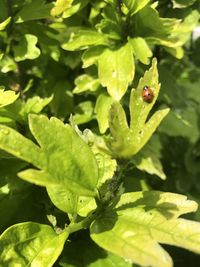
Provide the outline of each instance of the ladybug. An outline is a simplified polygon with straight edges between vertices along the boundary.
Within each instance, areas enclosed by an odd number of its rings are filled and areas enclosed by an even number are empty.
[[[154,96],[153,89],[152,91],[151,87],[145,85],[143,88],[142,93],[143,102],[144,101],[148,103],[151,103],[153,100]]]

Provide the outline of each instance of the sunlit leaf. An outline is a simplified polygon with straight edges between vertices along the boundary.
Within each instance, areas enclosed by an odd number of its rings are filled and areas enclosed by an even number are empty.
[[[117,49],[113,50],[107,48],[100,56],[98,62],[98,66],[99,78],[102,86],[106,87],[109,94],[116,100],[120,100],[125,93],[128,88],[128,86],[133,79],[134,78],[135,68],[133,57],[132,47],[128,42],[127,44]]]
[[[0,88],[0,107],[2,107],[10,104],[14,102],[19,96],[19,94],[17,94],[13,91],[10,90],[6,91],[5,90]]]
[[[41,186],[59,185],[73,192],[84,195],[96,195],[94,190],[97,183],[98,175],[97,164],[93,154],[90,149],[69,125],[64,125],[62,122],[55,118],[48,120],[48,118],[44,116],[31,115],[29,121],[31,131],[40,145],[40,147],[34,144],[34,143],[15,131],[5,126],[0,126],[0,148],[15,156],[31,163],[40,170],[32,169],[24,170],[18,174],[21,178]],[[89,168],[87,163],[91,164]]]
[[[149,64],[150,61],[149,58],[152,57],[152,53],[150,49],[145,40],[146,39],[140,38],[142,37],[139,37],[135,38],[129,39],[129,43],[132,45],[133,51],[134,54],[136,58],[140,60],[143,64]]]
[[[51,13],[52,16],[55,16],[59,15],[65,11],[66,9],[70,7],[73,1],[74,0],[58,0],[55,2],[55,6],[52,8]]]
[[[7,26],[10,22],[11,21],[11,17],[8,17],[6,20],[0,23],[0,31],[3,31]]]
[[[144,146],[156,129],[162,120],[167,114],[170,110],[167,108],[157,111],[147,120],[148,115],[156,101],[160,89],[160,85],[158,82],[157,61],[154,59],[152,63],[152,67],[147,71],[145,72],[144,77],[140,79],[138,84],[137,89],[132,89],[130,99],[129,110],[130,108],[130,127],[128,126],[125,113],[121,105],[117,102],[112,105],[110,112],[109,126],[112,136],[110,143],[110,147],[116,156],[121,157],[130,157],[134,155]],[[152,89],[154,97],[151,102],[147,102],[142,98],[142,93],[144,86],[148,86]]]
[[[65,242],[68,236],[68,232],[66,231],[58,235],[50,226],[40,224],[31,222],[24,223],[18,224],[12,226],[5,231],[0,237],[0,250],[1,254],[0,259],[0,264],[5,267],[13,265],[20,266],[26,266],[31,264],[31,266],[40,266],[47,267],[52,266],[58,257],[61,253]]]
[[[176,218],[180,215],[189,212],[195,211],[197,207],[196,203],[192,201],[188,201],[185,196],[170,193],[154,192],[150,192],[139,192],[123,194],[115,209],[112,211],[108,209],[105,213],[92,224],[90,229],[92,239],[101,247],[126,259],[143,266],[151,266],[155,267],[172,266],[172,261],[169,255],[158,243],[171,244],[189,249],[195,252],[199,251],[199,243],[200,223]]]
[[[114,101],[109,95],[105,94],[100,94],[97,100],[95,108],[95,111],[97,115],[97,119],[99,127],[100,133],[105,133],[109,126],[109,111],[111,107],[111,106]]]

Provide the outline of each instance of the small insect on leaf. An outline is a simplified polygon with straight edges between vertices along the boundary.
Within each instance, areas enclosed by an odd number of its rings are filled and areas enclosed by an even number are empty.
[[[154,97],[154,94],[152,88],[148,86],[144,86],[142,91],[142,95],[143,101],[148,102],[146,103],[151,103]]]

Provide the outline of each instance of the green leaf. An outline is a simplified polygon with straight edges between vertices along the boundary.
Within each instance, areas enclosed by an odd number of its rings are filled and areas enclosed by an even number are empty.
[[[14,102],[15,102],[15,101],[19,96],[19,94],[16,94],[14,91],[10,90],[5,91],[5,90],[0,88],[0,108],[4,106],[6,106]]]
[[[11,71],[15,71],[17,70],[17,66],[15,61],[13,60],[14,59],[6,55],[4,55],[0,62],[0,69],[2,73],[7,73]]]
[[[109,111],[114,100],[109,95],[105,94],[100,94],[98,98],[96,103],[95,110],[97,117],[98,124],[99,126],[99,130],[101,134],[105,133],[109,126]]]
[[[184,107],[184,108],[171,111],[159,129],[159,131],[166,134],[170,136],[181,136],[187,138],[193,143],[195,143],[199,137],[198,118],[196,111],[193,107]],[[171,128],[172,129],[174,130],[172,132]]]
[[[97,88],[98,90],[100,84],[98,79],[88,74],[84,74],[79,76],[75,79],[75,84],[76,86],[73,91],[74,94],[78,94],[83,93],[87,91],[91,91],[92,92],[97,91]]]
[[[194,10],[186,16],[183,21],[183,22],[178,25],[176,29],[172,32],[172,36],[174,36],[179,39],[180,43],[181,41],[180,45],[182,45],[188,41],[191,37],[191,33],[193,29],[197,26],[200,18],[200,13],[196,10]]]
[[[159,267],[172,266],[172,260],[168,254],[157,242],[171,244],[189,249],[195,252],[199,252],[199,245],[200,241],[199,237],[200,229],[200,223],[190,221],[183,219],[178,219],[177,217],[185,213],[191,212],[196,210],[197,206],[194,201],[188,201],[186,197],[178,194],[148,191],[146,192],[139,192],[123,194],[116,207],[113,211],[108,209],[102,216],[94,221],[90,228],[91,234],[91,238],[101,247],[124,258],[142,266],[151,266]]]
[[[80,216],[85,217],[92,211],[96,209],[96,203],[94,198],[93,197],[81,196],[73,193],[62,186],[58,185],[59,186],[48,186],[47,189],[48,194],[51,200],[54,204],[57,207],[64,212],[72,214],[72,215],[77,214]]]
[[[67,80],[60,80],[56,82],[55,86],[52,87],[51,94],[53,94],[53,98],[49,105],[51,110],[54,115],[55,116],[59,118],[64,120],[68,114],[69,116],[73,111],[73,107],[74,103],[73,99],[73,95],[70,89],[71,89],[71,84],[67,82],[65,81]]]
[[[194,4],[196,1],[197,0],[174,0],[172,1],[173,3],[173,7],[176,8],[185,8],[189,6]]]
[[[122,258],[106,251],[102,249],[89,239],[84,239],[86,240],[78,240],[66,243],[64,250],[61,256],[61,258],[59,262],[59,265],[63,267],[76,267],[80,266],[95,267],[133,267],[131,263],[127,262]],[[79,253],[76,252],[79,251]]]
[[[144,39],[140,37],[135,37],[137,38],[133,38],[129,39],[129,43],[132,45],[133,51],[134,54],[136,58],[140,60],[143,64],[147,64],[147,66],[150,62],[150,60],[149,58],[153,55],[149,47]]]
[[[63,18],[67,18],[73,15],[82,9],[88,4],[89,0],[83,0],[85,1],[78,0],[74,0],[72,3],[71,7],[70,7],[64,11],[63,16]]]
[[[158,11],[152,6],[146,5],[141,11],[136,14],[136,21],[135,23],[141,26],[136,28],[136,32],[135,35],[138,36],[143,36],[148,43],[151,44],[151,43],[156,44],[163,45],[169,47],[174,47],[181,46],[182,44],[181,40],[179,40],[178,36],[174,34],[174,33],[182,21],[177,19],[171,18],[161,18],[159,15]]]
[[[92,120],[94,116],[93,114],[94,110],[94,106],[93,102],[89,101],[84,101],[86,102],[82,102],[75,107],[75,113],[74,117],[73,117],[76,124],[83,124],[88,122]]]
[[[104,46],[94,46],[96,47],[92,47],[88,49],[83,53],[82,58],[83,64],[83,68],[86,68],[94,64],[97,64],[99,56],[101,55],[105,48]]]
[[[11,21],[11,17],[8,17],[7,19],[0,23],[0,31],[3,31],[7,26],[10,22]]]
[[[65,242],[68,236],[68,232],[66,231],[58,235],[50,226],[40,224],[31,222],[27,222],[14,225],[7,229],[0,237],[0,265],[7,267],[16,265],[21,266],[29,266],[27,265],[36,266],[40,266],[47,267],[52,266],[57,259],[61,253]]]
[[[63,43],[62,46],[63,49],[71,51],[77,50],[81,50],[86,49],[91,46],[106,45],[108,45],[108,41],[106,37],[102,34],[94,30],[83,28],[79,28],[71,31],[70,37],[68,41]]]
[[[37,37],[31,34],[25,34],[21,39],[18,45],[14,47],[14,52],[15,60],[19,62],[27,59],[34,59],[40,56],[40,49],[36,47],[37,41],[38,41]]]
[[[176,58],[178,59],[182,59],[184,56],[184,51],[182,47],[165,47],[165,49],[168,53],[172,55]]]
[[[71,7],[73,0],[56,0],[55,5],[51,10],[51,15],[53,16],[57,16],[64,12],[64,11],[70,7]]]
[[[113,159],[109,152],[110,152],[106,146],[104,138],[102,136],[94,135],[89,129],[85,129],[83,133],[82,137],[90,146],[95,156],[98,166],[98,171],[99,177],[98,181],[97,188],[99,188],[108,180],[112,179],[113,176],[117,168],[117,164],[116,159]]]
[[[151,0],[127,0],[123,1],[122,7],[122,11],[126,14],[130,12],[131,14],[132,15],[136,13],[146,6],[150,1]]]
[[[145,146],[138,154],[134,156],[132,160],[137,168],[150,174],[154,174],[161,178],[162,179],[166,179],[166,176],[164,172],[163,173],[163,168],[160,160],[161,154],[159,150],[160,150],[160,143],[158,143],[158,140],[154,137],[155,138],[151,138],[150,142],[147,144]]]
[[[94,190],[97,183],[98,175],[97,163],[91,150],[69,125],[64,125],[62,122],[55,118],[51,118],[50,120],[44,116],[30,115],[29,119],[29,123],[31,131],[41,147],[39,147],[15,131],[5,126],[0,126],[0,148],[32,164],[40,170],[30,169],[18,173],[19,177],[28,181],[42,186],[59,185],[73,192],[75,192],[81,195],[96,195]]]
[[[45,98],[40,98],[39,96],[35,96],[31,98],[29,98],[25,104],[23,106],[20,112],[20,115],[24,117],[24,119],[27,119],[29,113],[36,113],[36,114],[41,112],[45,106],[46,106],[52,101],[53,97],[53,94],[52,96]]]
[[[117,49],[113,50],[107,48],[100,56],[98,62],[98,68],[99,78],[102,86],[107,87],[108,93],[116,100],[120,100],[125,93],[128,87],[129,83],[133,80],[134,76],[135,69],[133,57],[132,53],[132,47],[128,42],[127,44]]]
[[[147,120],[148,115],[154,104],[158,96],[160,88],[160,83],[159,85],[158,80],[157,63],[155,58],[152,63],[152,67],[147,71],[145,72],[144,77],[140,79],[139,83],[136,90],[134,88],[131,92],[129,108],[130,110],[130,128],[127,122],[125,113],[121,105],[117,102],[112,105],[110,112],[109,126],[112,136],[110,140],[110,147],[114,154],[118,157],[130,157],[134,155],[144,146],[156,129],[162,120],[167,114],[170,110],[168,108],[161,110],[157,111]],[[154,97],[150,103],[144,101],[142,97],[142,93],[144,86],[150,86],[153,91]]]
[[[51,3],[46,3],[46,1],[42,0],[35,0],[30,3],[26,5],[16,14],[15,18],[14,18],[16,23],[21,23],[27,21],[41,19],[50,17],[50,12],[53,6],[53,4]]]

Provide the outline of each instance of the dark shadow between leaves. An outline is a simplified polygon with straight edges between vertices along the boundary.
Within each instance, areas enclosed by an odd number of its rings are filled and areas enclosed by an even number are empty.
[[[58,262],[59,262],[60,266],[72,265],[75,267],[81,267],[90,266],[90,264],[105,258],[108,256],[108,253],[93,242],[89,237],[90,236],[84,236],[84,240],[83,238],[78,240],[66,242],[65,246],[60,259]]]

